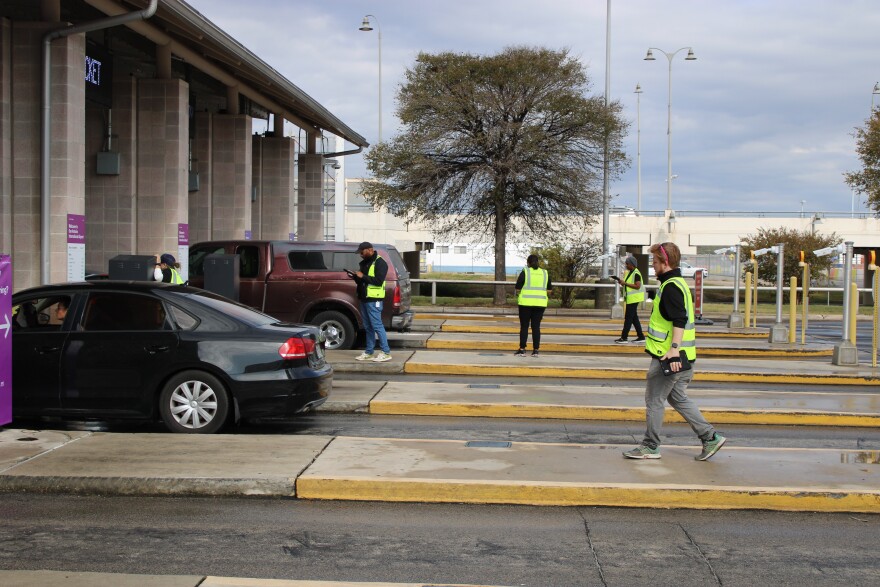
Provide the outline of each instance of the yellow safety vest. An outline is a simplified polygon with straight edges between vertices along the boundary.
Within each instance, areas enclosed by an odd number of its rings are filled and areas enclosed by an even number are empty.
[[[644,292],[642,288],[636,289],[627,287],[625,290],[625,298],[626,304],[637,303],[644,300]],[[637,282],[642,282],[642,278],[638,269],[634,269],[629,272],[625,278],[625,283],[634,284]]]
[[[366,294],[368,299],[384,299],[386,291],[385,292],[386,285],[385,281],[380,285],[373,285],[369,284],[367,285]],[[377,254],[375,259],[371,265],[367,275],[370,277],[375,277],[375,265],[377,260],[381,257]]]
[[[523,287],[520,291],[517,301],[518,305],[523,306],[527,306],[548,307],[548,302],[547,287],[549,280],[548,272],[544,269],[534,269],[527,267],[524,268],[525,280]]]
[[[175,284],[183,284],[184,282],[180,275],[178,271],[176,271],[173,267],[169,267],[171,274],[171,279],[170,283]]]
[[[646,350],[655,357],[662,357],[670,350],[672,342],[673,323],[663,317],[660,311],[660,302],[665,288],[672,284],[680,289],[683,295],[688,315],[688,320],[684,328],[680,350],[684,351],[688,359],[692,361],[696,359],[696,336],[694,316],[694,306],[689,287],[682,277],[672,277],[661,284],[653,304],[653,308],[647,331]]]

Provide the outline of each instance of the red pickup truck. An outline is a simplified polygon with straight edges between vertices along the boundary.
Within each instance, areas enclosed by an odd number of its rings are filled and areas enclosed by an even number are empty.
[[[346,274],[346,270],[357,271],[360,260],[356,243],[280,241],[229,240],[196,243],[189,248],[189,285],[204,287],[204,259],[211,254],[239,254],[240,302],[286,322],[315,324],[323,331],[328,349],[352,349],[363,324],[354,281]],[[392,245],[374,244],[374,248],[388,263],[383,321],[387,330],[407,330],[412,322],[410,277],[400,254]]]

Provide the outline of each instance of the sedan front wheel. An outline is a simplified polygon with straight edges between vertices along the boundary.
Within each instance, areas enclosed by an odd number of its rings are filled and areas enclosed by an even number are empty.
[[[214,375],[200,371],[185,371],[174,376],[165,385],[160,395],[160,414],[165,425],[171,432],[208,434],[217,432],[225,423],[229,410],[229,400],[224,386]]]

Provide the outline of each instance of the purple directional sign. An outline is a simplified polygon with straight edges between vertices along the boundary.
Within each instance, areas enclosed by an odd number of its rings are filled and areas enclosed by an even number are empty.
[[[12,277],[12,266],[10,256],[0,254],[0,426],[12,422],[12,365],[11,361],[12,351],[11,321]]]

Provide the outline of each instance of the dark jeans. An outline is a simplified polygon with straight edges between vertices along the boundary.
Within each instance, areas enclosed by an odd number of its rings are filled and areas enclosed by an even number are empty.
[[[527,344],[529,327],[531,324],[533,346],[533,350],[539,350],[540,344],[540,324],[546,307],[530,306],[518,306],[520,325],[520,343],[519,348],[525,349]]]
[[[635,327],[636,333],[638,338],[644,338],[643,333],[637,312],[638,302],[634,303],[626,304],[624,323],[621,335],[622,338],[627,340],[631,325]]]

